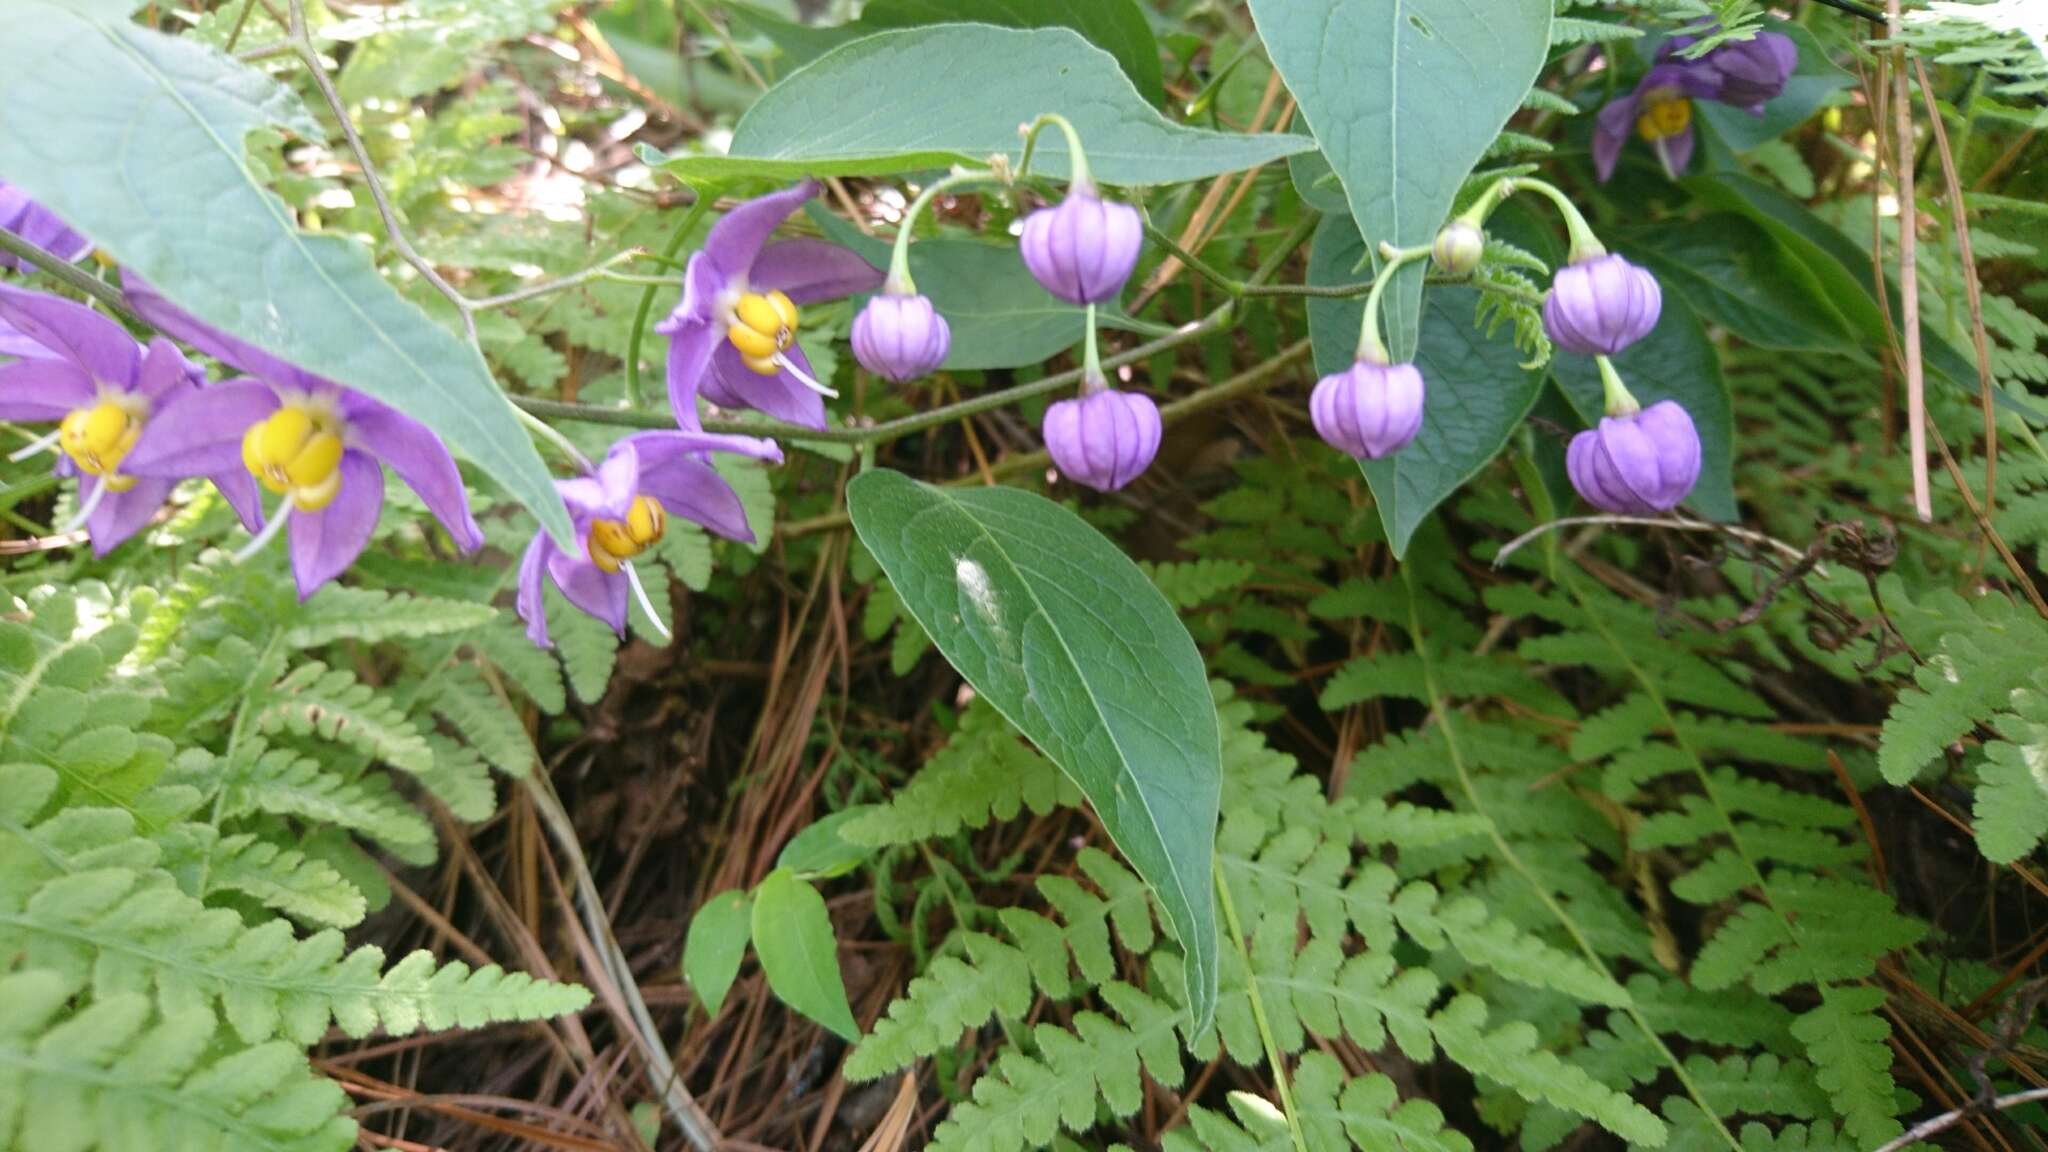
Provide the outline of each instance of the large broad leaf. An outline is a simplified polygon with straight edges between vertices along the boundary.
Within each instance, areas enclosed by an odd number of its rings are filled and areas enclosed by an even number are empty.
[[[1312,147],[1310,140],[1289,135],[1217,133],[1170,123],[1139,95],[1114,58],[1068,28],[1017,30],[978,24],[948,24],[881,33],[846,45],[795,71],[763,96],[736,127],[728,156],[646,157],[685,180],[884,174],[987,163],[995,153],[1021,160],[1019,126],[1046,112],[1062,113],[1078,127],[1095,178],[1113,186],[1183,182],[1260,165]],[[1068,172],[1065,140],[1050,128],[1039,137],[1033,171],[1062,176]]]
[[[1839,311],[1871,355],[1886,347],[1892,339],[1883,308],[1879,306],[1873,262],[1867,249],[1795,199],[1741,172],[1719,172],[1685,179],[1684,188],[1709,205],[1742,214],[1766,229],[1820,281],[1828,304]],[[1923,362],[1931,378],[1975,398],[1980,391],[1975,362],[1923,324]],[[2000,389],[1993,389],[1993,402],[2038,424],[2048,422],[2048,414]],[[1887,274],[1886,297],[1894,327],[1903,317],[1902,299],[1895,282]]]
[[[872,29],[899,28],[948,22],[973,22],[1016,28],[1067,27],[1113,55],[1143,97],[1156,107],[1164,98],[1160,50],[1148,20],[1136,0],[869,0],[856,26]]]
[[[1425,420],[1416,440],[1389,458],[1361,464],[1396,556],[1404,554],[1414,533],[1431,511],[1494,458],[1537,400],[1543,373],[1525,367],[1507,329],[1490,336],[1475,326],[1476,291],[1458,286],[1433,290],[1422,318],[1421,341],[1414,360],[1426,380]],[[1361,299],[1312,299],[1309,303],[1310,332],[1319,375],[1348,369],[1355,356],[1364,303]],[[1355,283],[1364,246],[1354,225],[1341,215],[1325,217],[1313,240],[1308,277],[1311,284]]]
[[[1449,213],[1459,188],[1533,85],[1547,55],[1553,0],[1255,0],[1250,4],[1261,36],[1342,186],[1359,229],[1371,242],[1375,266],[1380,242],[1406,247],[1429,244]],[[1406,268],[1388,294],[1387,340],[1397,359],[1412,357],[1420,324],[1424,268],[1417,263]]]
[[[1732,521],[1739,517],[1732,485],[1733,427],[1732,405],[1716,352],[1697,316],[1679,295],[1667,294],[1659,323],[1650,334],[1612,359],[1630,390],[1644,406],[1669,398],[1681,402],[1693,419],[1702,443],[1702,474],[1686,504],[1711,520]],[[1589,426],[1598,422],[1604,411],[1604,392],[1594,359],[1560,351],[1552,362],[1553,375],[1579,415]]]
[[[567,514],[534,447],[477,351],[400,297],[378,274],[365,247],[344,238],[301,233],[288,209],[247,165],[242,141],[254,130],[279,123],[310,138],[320,130],[286,88],[206,47],[128,24],[122,0],[11,0],[0,40],[0,178],[17,183],[197,317],[295,363],[389,403],[433,428],[522,501],[561,539],[572,537]]]
[[[1847,321],[1830,303],[1820,281],[1780,240],[1754,221],[1735,213],[1715,213],[1697,220],[1667,222],[1615,237],[1615,243],[1628,257],[1654,271],[1666,292],[1680,295],[1703,317],[1724,326],[1748,343],[1765,348],[1817,351],[1841,350],[1852,345]]]
[[[1185,951],[1187,993],[1199,1030],[1213,1014],[1217,992],[1217,943],[1211,867],[1220,793],[1220,730],[1200,655],[1170,604],[1123,553],[1075,515],[1035,494],[1008,488],[941,490],[888,471],[870,471],[854,481],[847,492],[853,524],[908,608],[956,670],[1083,789],[1110,837],[1152,889]]]

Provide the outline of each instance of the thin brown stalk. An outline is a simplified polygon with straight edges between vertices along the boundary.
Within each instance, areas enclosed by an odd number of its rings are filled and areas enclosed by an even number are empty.
[[[1903,336],[1903,366],[1907,393],[1908,436],[1915,513],[1923,523],[1933,520],[1927,454],[1927,429],[1924,370],[1917,276],[1917,258],[1914,126],[1904,48],[1892,49],[1892,104],[1896,142],[1893,158],[1899,213],[1899,274]],[[1902,35],[1900,0],[1887,0],[1888,36],[1896,42]]]
[[[1915,58],[1915,66],[1938,157],[1941,163],[1962,272],[1980,388],[1980,402],[1984,427],[1985,481],[1983,504],[1987,517],[1995,512],[1998,445],[1993,389],[1994,385],[1983,308],[1981,283],[1977,272],[1967,212],[1955,160],[1923,61]]]

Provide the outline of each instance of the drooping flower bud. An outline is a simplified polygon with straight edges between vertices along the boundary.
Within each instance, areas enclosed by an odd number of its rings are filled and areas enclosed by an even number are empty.
[[[1162,440],[1163,428],[1158,406],[1146,395],[1104,388],[1052,405],[1046,412],[1042,428],[1047,450],[1059,472],[1070,480],[1105,493],[1118,490],[1143,473],[1153,460]]]
[[[851,342],[857,360],[866,370],[900,384],[928,374],[940,367],[950,348],[950,327],[928,297],[921,294],[899,294],[887,291],[872,297],[852,324]]]
[[[1362,358],[1343,371],[1321,378],[1311,396],[1311,417],[1321,439],[1357,459],[1376,459],[1391,455],[1411,442],[1422,426],[1425,404],[1425,386],[1420,371],[1412,364],[1380,364]]]
[[[1661,313],[1661,291],[1654,276],[1618,255],[1609,254],[1560,268],[1542,307],[1546,333],[1558,348],[1585,355],[1615,355],[1654,330]]]
[[[1674,400],[1663,400],[1637,412],[1603,417],[1596,428],[1580,432],[1572,439],[1567,452],[1567,472],[1574,487],[1587,502],[1604,511],[1620,515],[1650,516],[1668,512],[1682,502],[1695,486],[1701,470],[1702,452],[1698,432],[1687,410]]]
[[[1469,277],[1478,267],[1484,255],[1485,237],[1481,228],[1468,221],[1460,219],[1447,224],[1438,233],[1431,250],[1432,261],[1443,274],[1455,278]]]
[[[1789,36],[1763,30],[1748,40],[1725,43],[1699,59],[1698,64],[1712,70],[1721,81],[1715,99],[1761,116],[1767,102],[1781,95],[1799,63],[1799,47]],[[1674,54],[1698,40],[1693,36],[1672,37],[1659,55],[1660,60]]]
[[[1143,225],[1137,210],[1130,205],[1101,199],[1091,187],[1076,185],[1059,205],[1035,210],[1024,221],[1020,248],[1027,267],[1042,286],[1061,299],[1079,306],[1116,299],[1135,267],[1143,242]]]

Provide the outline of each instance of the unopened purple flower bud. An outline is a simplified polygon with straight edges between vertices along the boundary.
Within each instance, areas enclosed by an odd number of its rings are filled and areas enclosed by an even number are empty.
[[[853,322],[851,340],[855,356],[864,368],[893,382],[902,383],[927,375],[939,367],[950,349],[950,328],[928,297],[921,294],[897,294],[886,292],[873,296]]]
[[[1728,43],[1708,53],[1701,61],[1720,75],[1721,85],[1717,99],[1760,116],[1767,102],[1781,95],[1799,63],[1799,51],[1795,42],[1787,36],[1772,32],[1760,32],[1749,40]]]
[[[1559,269],[1542,308],[1546,333],[1558,348],[1585,355],[1615,355],[1654,330],[1661,313],[1661,291],[1654,276],[1617,255],[1607,254]]]
[[[1431,255],[1433,263],[1446,275],[1455,278],[1469,277],[1478,267],[1484,255],[1485,235],[1479,227],[1465,220],[1453,220],[1438,233],[1432,247]]]
[[[1053,404],[1046,412],[1042,431],[1049,455],[1062,475],[1072,481],[1103,492],[1117,491],[1144,472],[1154,459],[1164,432],[1159,409],[1147,395],[1104,389]]]
[[[1381,364],[1361,359],[1345,370],[1322,378],[1311,395],[1311,418],[1320,437],[1330,445],[1358,459],[1379,459],[1399,451],[1415,438],[1424,420],[1425,387],[1422,375],[1413,364]]]
[[[1059,205],[1033,211],[1024,221],[1021,248],[1026,265],[1038,282],[1054,295],[1078,306],[1116,299],[1135,267],[1143,241],[1143,224],[1136,209],[1127,204],[1103,200],[1091,189],[1076,187]]]
[[[1587,502],[1604,511],[1620,515],[1649,516],[1668,512],[1684,500],[1697,482],[1701,468],[1702,448],[1694,422],[1684,407],[1672,400],[1663,400],[1632,414],[1602,417],[1597,428],[1580,432],[1572,439],[1567,452],[1567,472],[1574,487]]]

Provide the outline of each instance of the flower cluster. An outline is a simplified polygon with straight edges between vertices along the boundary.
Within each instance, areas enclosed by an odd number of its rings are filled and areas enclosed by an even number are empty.
[[[1629,95],[1605,105],[1598,114],[1592,152],[1600,181],[1611,179],[1623,147],[1632,131],[1648,144],[1672,179],[1689,166],[1696,144],[1693,101],[1705,99],[1725,103],[1760,117],[1767,102],[1781,94],[1798,64],[1798,46],[1786,35],[1765,31],[1748,40],[1721,45],[1695,58],[1685,58],[1682,52],[1700,40],[1694,35],[1670,37],[1657,51],[1653,65]]]

